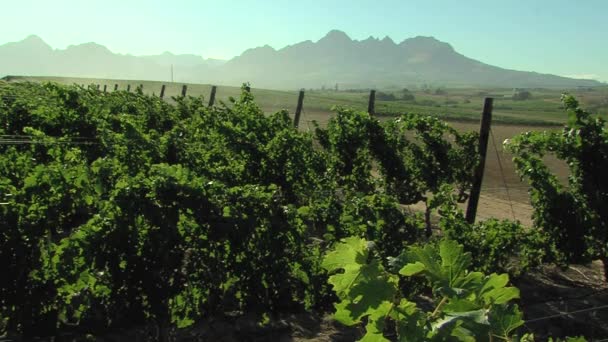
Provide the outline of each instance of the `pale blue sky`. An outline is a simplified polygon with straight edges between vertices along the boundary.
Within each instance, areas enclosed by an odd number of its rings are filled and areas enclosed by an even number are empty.
[[[333,28],[345,31],[352,39],[364,39],[371,35],[382,38],[387,35],[397,42],[418,35],[433,36],[452,45],[460,53],[487,63],[507,68],[565,75],[587,75],[608,82],[608,0],[506,0],[502,1],[488,0],[417,0],[365,0],[286,1],[194,0],[102,0],[77,1],[72,0],[1,0],[2,16],[0,20],[0,44],[20,40],[31,34],[37,34],[55,48],[64,48],[68,45],[93,41],[105,45],[115,52],[136,54],[156,54],[167,50],[176,53],[195,53],[205,57],[228,58],[238,55],[247,48],[268,44],[277,49],[307,39],[317,41]]]

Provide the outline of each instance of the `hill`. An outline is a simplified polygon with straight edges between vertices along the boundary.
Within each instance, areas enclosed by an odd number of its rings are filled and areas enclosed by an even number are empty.
[[[382,39],[371,37],[364,40],[353,40],[344,32],[333,30],[316,42],[308,40],[277,50],[267,45],[246,50],[240,55],[228,61],[209,59],[194,55],[175,55],[168,52],[153,56],[134,56],[114,53],[104,46],[94,43],[72,45],[64,49],[54,49],[37,36],[30,36],[22,41],[0,45],[0,75],[20,75],[84,77],[149,80],[170,80],[172,64],[175,80],[181,82],[211,83],[225,85],[239,85],[246,80],[259,87],[278,89],[317,88],[333,88],[337,83],[340,88],[397,87],[427,84],[435,86],[468,87],[571,88],[581,86],[588,87],[600,85],[598,81],[574,79],[553,75],[511,70],[489,65],[460,54],[449,44],[430,37],[414,37],[396,44],[389,36]]]

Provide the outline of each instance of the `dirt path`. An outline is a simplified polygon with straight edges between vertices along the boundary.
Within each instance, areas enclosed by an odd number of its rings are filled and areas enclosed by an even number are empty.
[[[533,209],[529,204],[518,202],[511,200],[511,201],[497,197],[488,195],[481,195],[478,207],[476,221],[482,221],[490,218],[515,220],[519,221],[526,226],[532,226],[532,217]],[[425,206],[424,202],[420,202],[413,205],[407,206],[409,209],[422,212],[425,211]],[[464,211],[466,211],[467,202],[458,205]]]

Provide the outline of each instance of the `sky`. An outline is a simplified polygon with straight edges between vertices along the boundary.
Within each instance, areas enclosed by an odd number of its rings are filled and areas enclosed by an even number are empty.
[[[72,44],[95,42],[106,46],[114,52],[138,55],[158,54],[167,51],[175,53],[192,53],[208,58],[228,59],[241,54],[246,49],[268,44],[277,49],[305,40],[317,41],[332,29],[343,30],[353,39],[390,36],[396,43],[414,36],[431,36],[451,44],[459,53],[486,63],[506,68],[608,81],[608,0],[467,0],[463,1],[447,0],[321,0],[296,1],[292,0],[255,1],[227,0],[164,0],[79,0],[0,0],[3,14],[0,26],[0,44],[21,40],[32,34],[38,35],[53,47],[62,49]]]

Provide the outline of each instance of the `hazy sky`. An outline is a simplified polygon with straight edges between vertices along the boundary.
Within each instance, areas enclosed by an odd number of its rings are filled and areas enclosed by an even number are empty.
[[[460,53],[487,63],[507,68],[563,75],[582,75],[608,81],[608,0],[467,0],[463,1],[447,0],[349,0],[266,1],[214,0],[164,0],[102,0],[0,0],[2,11],[0,43],[20,40],[31,34],[38,35],[55,48],[64,48],[69,45],[93,41],[105,45],[115,52],[136,54],[156,54],[167,50],[176,53],[196,53],[205,57],[230,58],[241,53],[244,49],[268,44],[277,49],[307,39],[317,41],[333,28],[345,31],[352,39],[364,39],[371,35],[382,38],[387,35],[397,42],[419,35],[431,36],[450,43]]]

